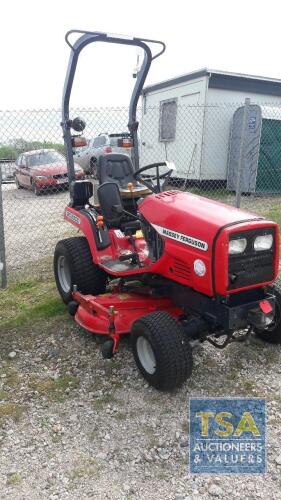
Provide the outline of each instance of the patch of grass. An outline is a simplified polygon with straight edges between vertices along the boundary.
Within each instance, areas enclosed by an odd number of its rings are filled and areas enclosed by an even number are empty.
[[[51,298],[44,302],[28,306],[25,304],[19,304],[18,306],[19,312],[14,318],[7,320],[2,323],[1,327],[10,328],[21,326],[24,324],[29,324],[34,322],[61,314],[65,313],[65,307],[59,298]]]
[[[255,384],[252,380],[244,379],[243,378],[239,380],[239,387],[237,388],[239,392],[246,395],[255,394],[257,388]]]
[[[123,413],[114,413],[113,417],[117,420],[119,421],[123,421],[127,419],[128,415]]]
[[[117,400],[112,394],[106,394],[102,396],[98,398],[97,398],[93,401],[93,405],[96,410],[101,410],[107,405],[118,401]]]
[[[16,473],[12,474],[8,477],[7,482],[8,485],[14,485],[19,484],[22,480],[21,475],[19,473]]]
[[[65,375],[54,380],[49,378],[45,379],[38,380],[33,377],[29,382],[29,388],[34,391],[36,391],[41,395],[47,396],[49,399],[58,401],[59,402],[64,402],[63,395],[64,391],[68,388],[77,388],[80,383],[80,378],[69,375]]]
[[[5,401],[9,399],[10,398],[10,394],[6,391],[4,390],[0,390],[0,402],[3,401]]]
[[[84,478],[97,477],[99,473],[99,468],[95,460],[94,459],[90,459],[83,465],[81,465],[73,469],[69,472],[69,476],[70,480],[74,482],[78,480],[80,480]]]
[[[65,403],[66,399],[64,396],[57,395],[55,399],[57,403],[60,403],[61,404]]]
[[[35,287],[37,283],[36,281],[28,281],[26,282],[21,282],[13,286],[14,293],[20,294],[23,295],[26,291],[31,289]]]
[[[244,367],[242,361],[238,359],[235,359],[235,367],[234,365],[233,369],[236,373],[237,375],[237,371],[239,373]],[[232,360],[231,358],[230,362],[230,366],[231,366]]]
[[[209,358],[206,357],[205,361],[204,359],[204,368],[207,367],[207,368],[214,369],[217,365],[216,359],[215,359],[211,357],[207,357]]]
[[[188,187],[188,185],[185,191],[190,192],[194,194],[209,198],[211,199],[222,200],[228,197],[230,193],[225,189],[221,188],[208,188],[206,187],[205,189],[197,187]]]
[[[19,385],[20,381],[20,377],[17,371],[9,366],[10,365],[7,365],[0,369],[0,375],[6,375],[5,377],[1,378],[1,381],[3,385],[3,391],[0,391],[0,401],[1,399],[1,393],[4,399],[7,395],[6,390],[8,388],[15,388]]]
[[[5,290],[0,290],[0,316],[1,322],[0,331],[4,332],[9,328],[20,326],[38,321],[42,319],[49,318],[61,314],[65,311],[65,307],[58,295],[54,281],[48,281],[28,281],[11,285]]]
[[[271,348],[267,346],[269,348],[263,352],[264,355],[266,359],[266,364],[269,365],[273,364],[278,363],[279,359],[279,351],[275,349],[271,349]]]
[[[70,375],[65,375],[61,377],[60,377],[56,380],[55,381],[56,387],[61,390],[64,390],[69,387],[76,388],[78,387],[80,383],[80,379],[77,377]]]
[[[6,377],[3,380],[3,384],[5,387],[7,386],[12,388],[18,385],[20,381],[20,379],[19,375],[17,371],[8,367],[1,369],[0,372],[2,374],[6,373]]]
[[[53,443],[56,444],[61,442],[62,436],[57,434],[53,434],[51,437]]]
[[[0,404],[0,422],[2,421],[10,418],[17,422],[19,421],[22,415],[26,409],[26,407],[16,404],[8,403],[4,403],[6,404]]]
[[[235,369],[236,368],[230,368],[226,373],[226,377],[228,381],[228,383],[235,382],[235,383],[240,381],[239,376],[240,378],[240,371]]]
[[[144,395],[144,398],[147,403],[153,405],[158,405],[161,401],[162,400],[163,402],[163,393],[160,393],[156,391],[150,392],[147,391]]]
[[[280,203],[274,206],[264,214],[266,218],[272,220],[277,223],[280,227],[281,229],[281,207]]]
[[[117,361],[113,359],[114,360],[107,360],[107,361],[104,365],[105,376],[108,377],[114,374],[117,369],[117,372],[122,365],[122,363],[120,363],[120,360],[117,360]]]
[[[41,417],[40,421],[41,423],[41,427],[43,427],[44,428],[49,426],[49,418],[45,417]]]

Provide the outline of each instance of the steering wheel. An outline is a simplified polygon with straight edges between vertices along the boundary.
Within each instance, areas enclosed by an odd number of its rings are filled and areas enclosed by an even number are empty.
[[[138,181],[143,184],[150,189],[154,193],[160,193],[163,189],[167,183],[171,176],[171,175],[175,169],[175,166],[173,162],[166,161],[160,162],[147,165],[141,168],[134,172],[133,177]],[[156,169],[156,175],[151,175],[143,176],[143,173],[151,169]],[[166,166],[169,170],[161,174],[160,173],[158,168],[162,166]],[[160,180],[165,179],[161,186]],[[154,185],[153,181],[157,181]]]

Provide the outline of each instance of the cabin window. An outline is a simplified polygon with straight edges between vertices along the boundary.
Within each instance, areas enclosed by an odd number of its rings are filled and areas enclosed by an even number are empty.
[[[176,130],[177,103],[177,99],[168,99],[170,100],[160,101],[160,110],[159,133],[159,141],[171,141],[175,140]]]

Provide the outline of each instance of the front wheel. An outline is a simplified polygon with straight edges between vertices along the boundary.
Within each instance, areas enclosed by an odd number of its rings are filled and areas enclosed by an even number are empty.
[[[21,184],[20,184],[18,179],[15,175],[15,182],[17,189],[22,189],[23,188]]]
[[[280,288],[276,285],[272,285],[269,289],[270,292],[275,295],[276,299],[275,308],[275,316],[273,321],[271,325],[266,328],[262,330],[254,327],[254,332],[258,337],[267,342],[274,344],[281,344],[281,293]]]
[[[32,189],[32,190],[35,195],[35,196],[39,196],[41,193],[41,192],[36,185],[37,184],[33,181],[31,181]]]
[[[140,371],[149,384],[159,390],[171,390],[181,385],[185,380],[191,376],[193,363],[191,346],[185,336],[182,326],[168,313],[161,311],[156,311],[148,314],[136,320],[132,327],[131,340],[133,353],[135,361]]]
[[[84,294],[88,294],[97,295],[105,292],[108,277],[104,271],[94,264],[89,246],[85,237],[73,237],[59,241],[56,246],[54,256],[54,271],[57,288],[63,300],[67,305],[72,299],[73,286],[77,285],[78,291]]]

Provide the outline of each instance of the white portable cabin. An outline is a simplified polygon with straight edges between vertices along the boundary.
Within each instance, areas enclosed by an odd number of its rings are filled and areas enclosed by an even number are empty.
[[[217,71],[218,70],[203,69],[146,87],[143,91],[142,98],[142,112],[140,128],[140,162],[142,166],[151,163],[167,159],[175,162],[177,170],[176,177],[188,180],[203,181],[226,181],[230,130],[233,115],[236,109],[243,104],[246,98],[250,98],[251,103],[273,104],[277,105],[281,104],[281,80],[270,78]]]

